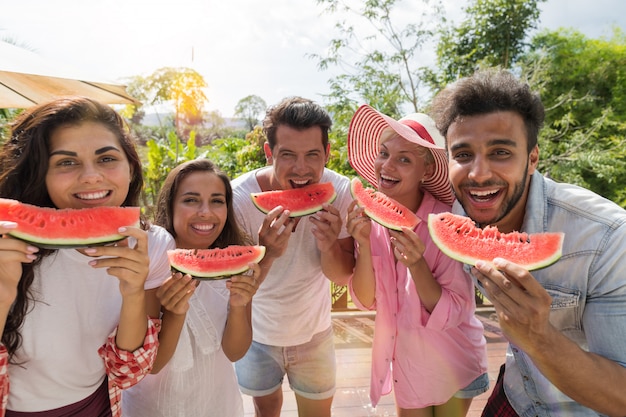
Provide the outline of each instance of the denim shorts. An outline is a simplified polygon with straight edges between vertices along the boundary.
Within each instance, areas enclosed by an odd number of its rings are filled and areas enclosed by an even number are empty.
[[[478,377],[466,387],[458,391],[454,396],[456,398],[466,399],[469,398],[473,398],[489,390],[489,378],[487,372]]]
[[[331,398],[335,391],[336,368],[333,330],[331,325],[327,330],[315,334],[309,342],[300,345],[287,347],[275,346],[270,346],[253,341],[248,351],[244,357],[235,363],[236,372],[241,392],[247,395],[258,397],[268,395],[280,388],[286,373],[291,388],[296,394],[307,399],[318,400]]]

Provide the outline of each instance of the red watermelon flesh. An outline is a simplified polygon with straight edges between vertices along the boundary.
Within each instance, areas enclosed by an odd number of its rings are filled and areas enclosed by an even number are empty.
[[[38,247],[51,249],[84,247],[109,243],[124,239],[126,236],[119,234],[118,229],[122,227],[139,225],[140,207],[99,207],[79,209],[58,209],[36,206],[9,199],[0,199],[0,220],[14,222],[18,224],[17,228],[7,233],[16,238],[29,242]]]
[[[368,187],[364,187],[361,181],[356,177],[351,180],[351,193],[356,200],[359,206],[364,208],[365,214],[373,220],[387,228],[401,231],[403,226],[412,229],[421,221],[416,214],[406,207],[383,193]]]
[[[505,259],[521,266],[528,270],[540,269],[554,263],[561,257],[564,233],[537,233],[531,234],[520,232],[500,233],[496,226],[488,226],[482,229],[477,227],[470,218],[450,213],[429,214],[428,224],[430,235],[433,241],[448,257],[473,266],[479,260],[490,262],[496,257]]]
[[[173,269],[192,276],[199,279],[220,279],[243,273],[249,269],[248,263],[257,263],[261,261],[265,254],[265,246],[246,246],[232,245],[225,248],[203,249],[180,249],[170,250],[167,252],[170,264]]]
[[[255,193],[251,193],[251,197],[253,202],[258,209],[264,213],[267,213],[276,207],[281,206],[286,210],[290,210],[290,217],[300,217],[312,214],[323,209],[323,204],[330,204],[336,199],[337,195],[332,183],[328,182],[322,183],[311,184],[304,187],[284,190],[278,190]]]

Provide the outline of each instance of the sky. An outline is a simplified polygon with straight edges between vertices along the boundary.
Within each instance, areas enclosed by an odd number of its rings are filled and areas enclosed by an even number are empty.
[[[249,95],[259,95],[269,106],[287,96],[300,95],[323,103],[325,94],[329,93],[328,80],[340,72],[339,67],[322,72],[312,54],[324,55],[332,38],[338,35],[334,27],[338,15],[322,14],[323,8],[313,0],[116,0],[0,0],[0,39],[8,37],[26,45],[44,58],[65,67],[87,80],[123,83],[127,77],[149,74],[162,67],[190,67],[202,75],[209,86],[206,92],[209,101],[204,110],[218,110],[223,117],[232,117],[237,101]],[[613,26],[617,26],[626,31],[626,0],[548,0],[541,4],[540,30],[572,27],[593,38],[611,35]],[[419,17],[419,2],[415,0],[400,0],[398,19],[408,21],[414,16]],[[455,19],[466,0],[444,0],[448,18]],[[431,48],[423,52],[426,60],[435,55]]]

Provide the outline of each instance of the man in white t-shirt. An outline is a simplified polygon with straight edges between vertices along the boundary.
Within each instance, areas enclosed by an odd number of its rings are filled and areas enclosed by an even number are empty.
[[[266,255],[260,266],[270,270],[255,296],[253,303],[253,343],[245,357],[236,363],[238,382],[243,393],[253,396],[257,417],[279,417],[282,405],[282,381],[286,373],[296,397],[300,417],[329,417],[335,386],[335,356],[330,312],[331,308],[330,280],[340,285],[345,285],[352,273],[354,264],[353,243],[343,224],[351,198],[349,179],[324,167],[329,157],[328,132],[332,124],[331,118],[322,107],[310,100],[298,97],[291,97],[268,109],[263,128],[267,138],[264,148],[269,166],[242,175],[232,182],[234,196],[233,205],[240,223],[250,235],[266,248]],[[294,219],[280,206],[265,215],[253,205],[250,193],[298,188],[308,184],[333,182],[337,197],[333,204],[310,216]]]

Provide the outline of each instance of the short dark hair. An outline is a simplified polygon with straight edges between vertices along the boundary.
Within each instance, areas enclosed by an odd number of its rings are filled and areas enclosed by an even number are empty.
[[[465,116],[474,116],[503,111],[510,111],[518,113],[522,117],[526,129],[527,141],[527,146],[529,153],[537,144],[539,131],[543,124],[545,116],[545,110],[538,93],[532,92],[528,84],[520,81],[507,70],[487,69],[478,71],[471,76],[459,80],[449,85],[436,95],[432,104],[431,112],[442,135],[446,138],[450,125]]]
[[[200,158],[182,163],[171,170],[164,181],[158,195],[155,219],[155,224],[163,227],[176,239],[176,234],[173,224],[174,213],[173,212],[174,200],[182,181],[189,175],[195,172],[205,172],[214,174],[223,182],[225,189],[225,196],[227,208],[227,217],[225,225],[222,231],[216,240],[211,246],[211,248],[223,248],[230,245],[246,245],[251,244],[251,241],[239,226],[236,219],[233,206],[233,193],[229,177],[222,171],[210,160],[204,158]]]
[[[295,129],[302,130],[317,126],[321,127],[322,133],[322,144],[325,150],[330,139],[328,135],[332,125],[332,120],[329,114],[323,107],[311,100],[300,97],[287,97],[277,104],[268,108],[263,123],[263,130],[266,136],[270,149],[273,149],[276,143],[276,131],[279,125],[286,125]]]

